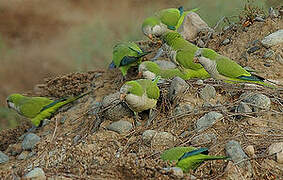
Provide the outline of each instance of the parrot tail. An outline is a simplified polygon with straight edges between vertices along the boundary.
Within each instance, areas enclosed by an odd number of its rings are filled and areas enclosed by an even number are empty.
[[[239,79],[243,80],[254,81],[258,81],[263,82],[265,79],[259,76],[255,75],[250,75],[252,76],[240,76]]]
[[[136,62],[142,57],[152,52],[150,51],[148,52],[143,52],[138,54],[138,56],[127,56],[123,57],[123,58],[120,63],[120,66],[125,66],[133,63]]]
[[[207,156],[202,158],[204,159],[202,160],[216,160],[227,159],[230,157],[224,156]]]

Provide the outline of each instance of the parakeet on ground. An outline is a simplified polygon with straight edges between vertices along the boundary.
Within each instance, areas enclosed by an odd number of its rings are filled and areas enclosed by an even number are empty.
[[[164,43],[162,47],[165,53],[169,56],[170,60],[174,63],[180,68],[183,73],[187,73],[184,71],[189,70],[192,75],[192,77],[205,79],[210,77],[209,73],[199,64],[193,62],[194,56],[196,52],[199,48],[191,43],[187,41],[177,32],[168,32],[164,34],[163,34],[161,38],[163,42]]]
[[[44,97],[30,97],[24,96],[20,94],[12,94],[8,96],[7,101],[8,107],[13,109],[19,113],[21,115],[30,119],[31,119],[32,124],[37,127],[40,125],[41,121],[47,118],[50,118],[57,110],[63,106],[76,100],[90,93],[88,92],[78,96],[66,98],[64,98],[56,100],[52,100],[48,98]]]
[[[242,82],[258,84],[263,85],[269,87],[275,87],[272,85],[264,82],[264,78],[254,75],[253,75],[238,64],[234,61],[225,56],[220,55],[211,49],[205,48],[201,48],[196,52],[195,56],[195,62],[201,64],[211,76],[212,78],[216,79],[223,80],[226,82],[234,83],[238,83]]]
[[[129,108],[134,112],[136,120],[137,118],[138,120],[138,113],[146,110],[155,108],[158,99],[160,95],[160,92],[157,83],[160,78],[158,75],[156,78],[152,80],[142,79],[130,81],[126,82],[120,89],[120,98],[121,100],[125,100]]]
[[[126,76],[128,69],[132,66],[138,65],[141,61],[141,57],[142,57],[150,53],[151,52],[144,52],[133,42],[122,42],[124,43],[120,43],[114,46],[113,51],[113,62],[117,68],[118,67],[119,67],[121,71],[123,76]]]
[[[225,156],[212,156],[208,155],[208,149],[206,148],[185,147],[184,147],[175,147],[165,151],[161,154],[161,159],[165,161],[168,161],[172,163],[173,161],[177,162],[176,166],[181,168],[184,172],[188,172],[188,171],[197,169],[204,161],[211,160],[226,159],[229,157]]]
[[[176,31],[180,27],[183,22],[185,16],[190,12],[196,11],[197,9],[190,10],[185,12],[182,6],[178,8],[170,8],[161,10],[157,12],[152,16],[149,17],[145,19],[142,25],[142,30],[145,35],[151,39],[154,37],[158,37],[162,35],[164,33],[171,30],[172,31]]]

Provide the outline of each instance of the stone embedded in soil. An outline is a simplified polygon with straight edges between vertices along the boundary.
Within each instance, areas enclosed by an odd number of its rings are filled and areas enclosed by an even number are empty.
[[[277,162],[282,164],[283,162],[283,156],[282,158],[283,154],[283,142],[277,142],[279,143],[274,143],[269,146],[268,151],[269,155],[277,153],[276,154],[276,160]]]
[[[255,153],[254,146],[250,145],[246,147],[245,150],[246,154],[250,157],[255,157]]]
[[[182,169],[178,167],[170,167],[166,168],[163,168],[163,170],[165,170],[167,172],[171,172],[172,170],[173,175],[177,176],[179,178],[183,178],[184,174]]]
[[[203,85],[204,84],[203,80],[200,79],[196,81],[196,84],[199,85]]]
[[[166,69],[172,69],[176,68],[176,65],[170,61],[162,60],[158,60],[154,62],[156,63],[156,65],[157,63],[160,68],[165,70]]]
[[[22,152],[22,148],[20,143],[16,144],[10,144],[6,151],[6,152],[12,154],[10,155],[15,156],[21,153]]]
[[[210,85],[206,85],[200,92],[200,96],[203,100],[207,101],[211,99],[215,98],[216,94],[216,91],[214,87]]]
[[[8,161],[9,161],[9,157],[1,151],[0,152],[0,164],[4,163]]]
[[[258,46],[254,46],[252,47],[247,50],[248,54],[254,53],[255,52],[259,50],[261,48]]]
[[[271,100],[266,95],[258,93],[245,93],[241,95],[240,98],[243,99],[242,102],[248,103],[250,106],[253,112],[257,112],[261,110],[269,110],[271,105]]]
[[[123,120],[119,120],[121,121],[114,122],[107,126],[107,129],[118,133],[120,134],[128,132],[133,128],[132,124],[130,122]]]
[[[167,132],[158,132],[152,139],[152,140],[151,144],[154,149],[154,150],[158,151],[160,150],[164,150],[166,149],[174,146],[176,139],[173,135]]]
[[[26,151],[24,151],[16,158],[19,160],[23,160],[27,159],[28,156],[30,152]]]
[[[169,93],[168,95],[170,100],[173,100],[178,96],[182,95],[185,91],[189,85],[182,79],[180,77],[177,77],[173,78],[173,79],[169,88]]]
[[[226,45],[230,43],[230,39],[226,38],[228,39],[223,40],[222,45]]]
[[[192,108],[191,104],[182,104],[184,105],[179,105],[176,107],[175,108],[173,111],[173,115],[176,115],[174,116],[178,115],[185,114],[193,111],[193,106]]]
[[[281,29],[267,36],[261,41],[262,45],[268,48],[273,46],[279,44],[283,43],[283,29]]]
[[[156,135],[157,131],[153,130],[147,130],[143,132],[142,137],[143,140],[146,145],[149,145],[151,142],[152,138]]]
[[[258,16],[254,19],[254,20],[258,22],[264,22],[265,21],[262,17]]]
[[[238,113],[248,113],[252,112],[252,110],[246,103],[242,102],[239,102],[241,103],[237,106],[236,111]]]
[[[283,64],[283,59],[281,55],[279,54],[277,54],[275,58],[280,64]]]
[[[201,134],[197,136],[196,136],[193,138],[192,139],[190,143],[194,146],[202,144],[207,144],[212,142],[216,140],[217,138],[215,134],[213,133],[204,133],[206,134]]]
[[[104,112],[104,116],[105,118],[113,121],[117,121],[126,116],[133,116],[133,113],[128,107],[125,103],[120,103],[108,109]],[[114,104],[120,102],[120,94],[121,93],[117,92],[113,94],[111,94],[109,95],[104,97],[102,101],[102,107],[105,108],[106,108],[113,105]]]
[[[32,179],[37,180],[46,179],[46,177],[44,171],[40,168],[34,168],[33,170],[27,173],[24,177],[24,178],[28,179]]]
[[[198,120],[197,119],[196,126],[196,130],[199,132],[204,130],[208,128],[214,124],[215,124],[217,120],[221,119],[223,116],[222,114],[214,111],[213,111],[211,112],[210,112],[206,114]]]
[[[22,149],[25,150],[29,150],[33,149],[35,145],[39,142],[41,138],[35,134],[33,133],[29,133],[31,134],[27,134],[24,138],[22,144]]]
[[[184,39],[188,40],[192,40],[196,38],[199,32],[205,29],[206,29],[209,31],[213,31],[207,24],[206,22],[202,20],[198,14],[194,12],[189,12],[184,19],[184,20],[181,26],[178,31],[179,31],[184,38]]]
[[[263,56],[264,60],[265,59],[272,57],[274,55],[274,51],[272,50],[267,50]]]

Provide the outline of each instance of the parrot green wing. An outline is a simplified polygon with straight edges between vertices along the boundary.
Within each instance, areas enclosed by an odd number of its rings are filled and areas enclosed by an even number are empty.
[[[160,19],[156,16],[151,16],[147,18],[143,21],[142,28],[142,29],[146,27],[146,26],[155,27],[153,26],[157,25],[161,23]]]
[[[198,69],[202,69],[204,67],[201,64],[195,63],[193,61],[195,54],[186,49],[181,49],[183,50],[178,50],[176,56],[176,61],[183,67],[187,69],[198,70]]]
[[[169,149],[165,151],[161,154],[161,159],[164,161],[171,161],[169,162],[175,161],[177,162],[180,158],[181,157],[185,154],[184,153],[192,151],[196,149],[197,148],[191,147],[176,147]]]
[[[152,99],[156,99],[156,100],[158,99],[160,95],[160,91],[158,87],[152,80],[144,79],[139,79],[141,80],[137,80],[137,81],[142,87],[145,91],[147,95],[148,98]]]
[[[134,81],[129,81],[124,84],[126,84],[132,87],[129,89],[129,91],[130,93],[138,96],[142,96],[144,94],[145,90],[141,85],[141,84],[136,81],[132,80]]]
[[[233,78],[237,78],[243,76],[250,76],[252,75],[248,72],[238,64],[235,62],[231,60],[227,57],[220,55],[216,58],[217,69],[220,74],[225,76],[228,77]]]
[[[164,9],[160,11],[155,15],[158,16],[163,24],[167,25],[167,28],[174,31],[176,30],[176,27],[181,16],[180,11],[178,9],[174,8],[170,8],[168,9]]]

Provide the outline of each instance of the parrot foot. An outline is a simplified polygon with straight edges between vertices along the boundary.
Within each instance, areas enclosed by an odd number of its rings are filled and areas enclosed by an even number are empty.
[[[159,48],[156,54],[156,55],[150,60],[154,62],[155,61],[160,57],[162,56],[163,52],[164,52],[162,48]]]
[[[146,123],[146,127],[150,126],[150,125],[152,122],[157,116],[157,110],[155,109],[150,109],[148,121]]]
[[[139,118],[138,113],[134,112],[134,126],[140,126],[141,125],[140,120],[140,116]]]
[[[37,127],[33,125],[32,126],[32,127],[28,129],[27,130],[28,133],[31,133],[36,131],[37,129]]]

